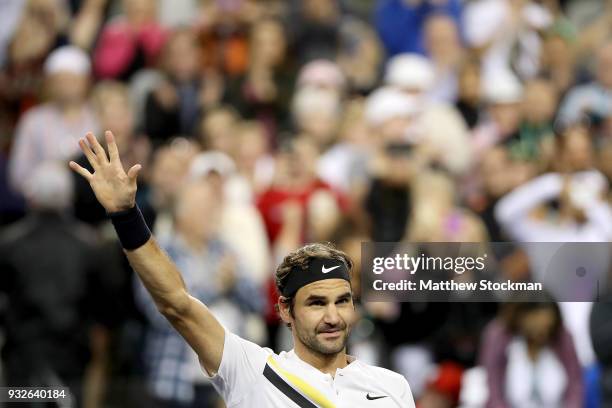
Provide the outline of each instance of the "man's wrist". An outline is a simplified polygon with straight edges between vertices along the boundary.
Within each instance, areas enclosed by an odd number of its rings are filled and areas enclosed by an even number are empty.
[[[131,209],[108,213],[123,248],[127,250],[134,250],[145,244],[150,238],[152,234],[147,225],[138,206],[134,205]]]

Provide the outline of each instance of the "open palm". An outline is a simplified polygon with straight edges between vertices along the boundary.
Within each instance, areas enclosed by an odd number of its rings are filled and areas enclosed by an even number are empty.
[[[126,174],[123,168],[112,132],[106,130],[105,135],[109,154],[108,158],[105,151],[92,133],[87,133],[86,138],[79,140],[79,145],[94,170],[93,174],[73,161],[69,163],[70,167],[88,181],[101,205],[110,213],[126,210],[134,206],[137,186],[137,176],[141,168],[140,164],[133,165]]]

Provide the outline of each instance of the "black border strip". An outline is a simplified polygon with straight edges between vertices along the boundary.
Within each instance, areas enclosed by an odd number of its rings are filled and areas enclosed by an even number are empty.
[[[264,369],[263,374],[272,384],[290,399],[302,408],[319,408],[319,407],[307,399],[301,394],[288,384],[267,364]]]

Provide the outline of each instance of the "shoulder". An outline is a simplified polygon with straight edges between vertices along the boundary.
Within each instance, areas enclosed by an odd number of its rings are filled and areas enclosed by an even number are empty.
[[[34,229],[34,225],[32,217],[27,217],[10,225],[4,228],[4,229],[0,234],[0,248],[7,248],[12,246],[19,242],[28,236],[30,232]]]
[[[46,118],[53,113],[53,108],[48,104],[41,104],[43,105],[36,106],[29,109],[23,114],[18,124],[22,126],[20,127],[31,125],[40,121]]]
[[[100,242],[99,237],[96,230],[91,226],[85,223],[79,221],[75,219],[70,219],[65,224],[67,232],[78,242],[84,245],[93,249],[99,248]]]

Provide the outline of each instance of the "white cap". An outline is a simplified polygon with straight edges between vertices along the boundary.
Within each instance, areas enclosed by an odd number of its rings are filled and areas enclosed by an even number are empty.
[[[71,73],[79,75],[89,75],[91,71],[91,65],[89,57],[83,50],[75,46],[63,46],[53,51],[47,58],[44,64],[44,71],[46,75],[50,75],[62,72]]]
[[[500,70],[489,73],[483,80],[483,92],[485,100],[491,104],[509,104],[521,102],[523,98],[523,86],[515,74],[508,70]]]
[[[217,172],[220,176],[225,177],[232,175],[237,170],[234,162],[227,154],[217,151],[208,151],[197,155],[192,161],[189,172],[189,178],[192,180],[196,180],[206,176],[212,172]]]
[[[365,106],[365,118],[368,124],[375,126],[379,125],[388,120],[397,117],[407,117],[416,114],[419,110],[418,98],[407,94],[397,89],[389,87],[383,87],[378,89],[368,96]]]
[[[386,71],[384,79],[385,84],[405,89],[411,89],[425,92],[431,88],[435,79],[435,71],[433,66],[428,59],[418,54],[405,53],[397,55],[392,58],[387,62]]]

